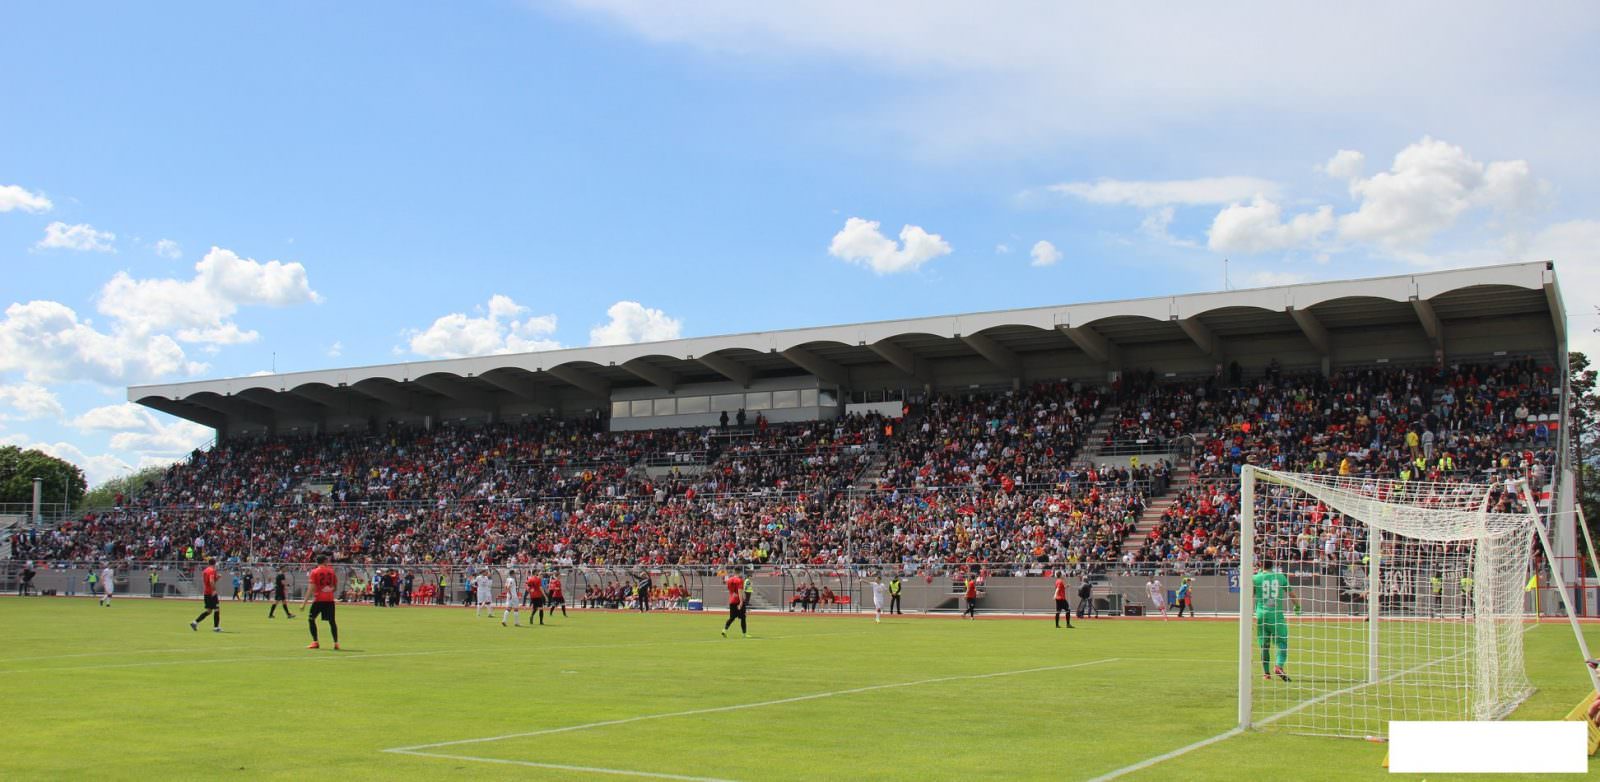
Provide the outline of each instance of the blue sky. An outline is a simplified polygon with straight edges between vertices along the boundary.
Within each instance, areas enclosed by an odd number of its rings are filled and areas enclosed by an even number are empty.
[[[1225,257],[1235,287],[1534,259],[1557,259],[1580,348],[1587,342],[1600,274],[1600,96],[1599,11],[1587,3],[1545,4],[1535,19],[1509,5],[1430,3],[1301,9],[1278,3],[1134,10],[1049,3],[909,3],[572,2],[191,4],[33,3],[0,9],[0,258],[0,441],[45,449],[83,465],[92,482],[177,457],[210,438],[207,430],[123,403],[127,384],[682,336],[1220,289]]]

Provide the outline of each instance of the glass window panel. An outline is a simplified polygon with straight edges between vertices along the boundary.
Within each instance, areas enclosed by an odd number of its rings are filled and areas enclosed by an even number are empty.
[[[712,410],[717,412],[726,411],[731,413],[736,411],[744,406],[744,396],[741,392],[737,394],[730,394],[716,395],[711,397],[711,402]]]
[[[677,408],[678,414],[688,414],[707,413],[709,410],[709,397],[703,396],[693,396],[689,397],[680,397],[677,401]]]
[[[630,417],[630,404],[626,401],[617,401],[612,403],[611,410],[611,414],[613,418],[621,418]]]
[[[776,391],[772,392],[772,405],[773,409],[787,409],[799,407],[799,390],[788,390],[786,391]]]
[[[636,400],[631,403],[631,411],[633,417],[646,417],[651,415],[652,408],[652,404],[651,400]]]
[[[818,404],[818,389],[802,389],[800,392],[800,407],[816,407]]]
[[[839,403],[836,390],[830,389],[819,389],[819,406],[824,407],[837,407]]]
[[[766,410],[771,408],[772,398],[771,392],[755,392],[745,394],[745,408],[750,411]]]
[[[668,416],[676,414],[675,398],[669,398],[654,399],[653,410],[654,416]]]

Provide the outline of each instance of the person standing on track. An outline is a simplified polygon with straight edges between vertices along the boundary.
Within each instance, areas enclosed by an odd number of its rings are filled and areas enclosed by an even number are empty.
[[[746,618],[746,611],[743,602],[745,581],[737,571],[731,571],[725,578],[725,585],[728,591],[729,607],[729,615],[721,634],[725,638],[734,620],[738,619],[741,626],[741,633],[744,637],[748,637]]]
[[[1192,598],[1191,594],[1192,584],[1192,579],[1185,576],[1182,580],[1176,596],[1176,604],[1178,608],[1177,618],[1183,618],[1187,609],[1190,618],[1194,618],[1195,614],[1192,604]]]
[[[890,603],[889,612],[893,614],[902,614],[901,607],[901,601],[902,583],[899,575],[895,574],[889,582],[888,586],[890,598]]]
[[[312,641],[307,648],[316,650],[320,647],[316,622],[320,616],[328,623],[334,650],[340,650],[335,613],[337,590],[337,575],[329,564],[329,555],[322,554],[317,557],[317,567],[310,571],[308,592],[302,603],[302,610],[306,608],[307,602],[311,605],[308,624]]]
[[[966,607],[963,612],[963,616],[968,616],[975,620],[976,616],[977,590],[977,583],[975,574],[970,573],[965,577],[964,588],[964,596],[966,603]]]
[[[287,603],[287,577],[280,566],[275,574],[273,588],[273,603],[269,609],[269,619],[274,617],[276,609],[281,605],[287,618],[292,619],[294,618]]]
[[[1055,603],[1055,627],[1059,629],[1061,625],[1061,620],[1064,615],[1067,621],[1066,627],[1072,629],[1072,615],[1067,595],[1067,588],[1064,573],[1058,570],[1057,576],[1054,582],[1054,590],[1053,595]]]
[[[1077,611],[1077,617],[1080,619],[1085,619],[1089,617],[1093,610],[1093,604],[1091,599],[1093,586],[1087,574],[1085,575],[1081,584],[1078,589],[1077,593],[1079,600]]]
[[[202,578],[204,609],[198,617],[190,623],[191,630],[197,630],[200,622],[210,615],[213,620],[213,632],[222,632],[220,625],[220,605],[219,598],[216,592],[216,582],[218,578],[215,558],[209,558],[207,562],[207,566],[202,572]]]

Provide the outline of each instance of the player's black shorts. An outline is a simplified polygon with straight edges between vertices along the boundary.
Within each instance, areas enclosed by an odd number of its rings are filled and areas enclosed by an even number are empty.
[[[564,596],[555,595],[548,598],[548,606],[553,607],[560,606],[565,604]]]
[[[312,621],[321,618],[327,621],[331,622],[335,621],[335,611],[336,603],[329,601],[317,601],[312,603],[309,616]]]
[[[209,610],[219,609],[220,605],[219,600],[219,596],[215,594],[204,595],[204,607]]]
[[[534,610],[538,610],[544,608],[547,600],[543,597],[533,597],[531,600],[531,604]]]
[[[274,591],[274,602],[286,602],[286,592],[280,589]]]
[[[1055,607],[1057,611],[1069,611],[1069,602],[1065,599],[1055,599]]]

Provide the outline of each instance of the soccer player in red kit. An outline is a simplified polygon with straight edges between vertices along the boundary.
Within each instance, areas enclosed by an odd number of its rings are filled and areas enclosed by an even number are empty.
[[[335,615],[337,588],[337,575],[329,564],[329,556],[321,553],[317,558],[317,566],[310,571],[309,576],[310,587],[306,596],[302,602],[302,610],[309,602],[311,606],[308,618],[308,624],[312,641],[307,648],[316,649],[320,648],[316,621],[321,616],[329,625],[334,650],[339,650],[338,632]]]
[[[741,632],[744,637],[748,637],[746,621],[746,607],[743,602],[744,579],[736,571],[729,574],[725,579],[725,584],[729,594],[729,615],[722,632],[723,637],[727,637],[727,631],[733,622],[737,618],[741,626]]]
[[[530,614],[537,611],[539,625],[545,624],[544,620],[546,599],[541,578],[537,572],[532,572],[526,582],[527,592],[531,607]]]
[[[560,607],[564,618],[568,616],[564,597],[563,587],[558,574],[551,572],[548,588],[548,604],[552,619],[556,606]]]
[[[975,620],[976,616],[977,590],[977,582],[974,575],[968,574],[965,579],[964,597],[966,601],[967,607],[963,614]]]
[[[199,625],[209,614],[213,619],[213,632],[222,632],[220,625],[220,607],[219,598],[215,589],[218,578],[215,558],[209,558],[207,562],[207,566],[202,573],[204,608],[203,612],[190,624],[191,630],[197,630]]]
[[[1066,585],[1063,574],[1059,570],[1054,583],[1055,617],[1055,624],[1057,628],[1061,627],[1061,620],[1064,615],[1067,621],[1066,627],[1070,629],[1074,626],[1071,622],[1071,613],[1067,596]]]

